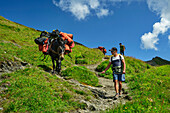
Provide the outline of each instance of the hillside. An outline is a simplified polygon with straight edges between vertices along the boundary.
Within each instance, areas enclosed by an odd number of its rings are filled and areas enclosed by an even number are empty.
[[[40,32],[36,30],[19,24],[8,20],[1,16],[0,17],[0,76],[0,81],[2,81],[0,84],[0,94],[1,98],[0,99],[0,108],[3,106],[4,111],[7,112],[11,111],[15,112],[34,111],[38,112],[39,111],[56,112],[69,111],[79,109],[85,105],[80,103],[76,100],[79,98],[89,99],[92,98],[92,93],[85,89],[83,90],[51,74],[52,66],[51,58],[49,58],[45,61],[42,61],[43,57],[41,52],[39,52],[38,47],[34,42],[35,38],[39,37]],[[68,67],[71,67],[77,64],[94,64],[102,61],[103,54],[100,50],[96,49],[91,49],[80,44],[81,43],[76,43],[70,56],[65,55],[65,60],[62,61],[62,70]],[[90,76],[94,76],[94,73],[90,73],[89,77]],[[48,106],[51,109],[45,110]],[[27,108],[31,105],[32,107]]]
[[[114,89],[112,79],[112,72],[111,68],[104,74],[100,74],[101,71],[105,69],[108,63],[108,59],[103,59],[104,55],[100,50],[86,47],[79,43],[76,43],[70,56],[66,55],[64,60],[62,62],[62,71],[61,75],[51,75],[52,65],[50,57],[46,61],[42,61],[42,53],[38,51],[38,46],[34,42],[35,38],[39,37],[40,32],[36,30],[8,20],[1,16],[0,17],[0,91],[0,112],[17,112],[82,112],[121,112],[168,112],[169,98],[169,88],[170,66],[168,65],[157,67],[153,67],[145,62],[131,57],[125,56],[126,66],[127,66],[126,75],[126,82],[122,85],[125,87],[123,97],[118,100],[113,100],[114,92],[113,94]],[[132,95],[133,100],[128,98]]]
[[[159,57],[156,57],[151,60],[145,62],[147,62],[147,63],[153,66],[157,66],[166,65],[170,65],[170,61],[168,61]]]
[[[0,62],[7,60],[13,61],[17,58],[13,58],[15,57],[20,58],[22,61],[30,63],[32,65],[37,65],[35,66],[41,65],[45,65],[51,68],[51,60],[48,60],[47,62],[43,62],[40,60],[44,57],[39,58],[42,54],[42,53],[38,51],[38,46],[35,44],[34,39],[40,36],[40,32],[35,30],[36,29],[29,28],[25,26],[15,23],[6,19],[1,16],[0,17],[0,48],[1,46],[0,53]],[[103,56],[103,55],[99,50],[95,49],[91,49],[84,46],[79,43],[76,43],[72,53],[70,54],[71,58],[66,55],[65,58],[65,59],[62,63],[63,65],[61,66],[66,67],[75,64],[94,64],[101,61]]]

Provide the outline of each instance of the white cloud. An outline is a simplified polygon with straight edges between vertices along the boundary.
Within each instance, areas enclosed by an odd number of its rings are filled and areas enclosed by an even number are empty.
[[[99,1],[100,0],[61,0],[58,2],[55,1],[57,0],[52,0],[54,5],[55,5],[60,8],[64,11],[71,12],[78,20],[82,20],[86,18],[89,14],[90,16],[90,12],[91,13],[93,12],[91,11],[96,12],[103,7],[101,5]],[[106,11],[105,13],[102,14],[105,15],[106,15]]]
[[[170,35],[168,36],[169,42],[170,45]]]
[[[85,19],[86,16],[90,14],[90,11],[87,5],[79,4],[81,3],[76,3],[71,5],[73,6],[70,8],[70,10],[73,14],[75,16],[80,20],[83,19]]]
[[[141,38],[141,41],[143,45],[142,47],[141,45],[142,49],[153,49],[158,50],[155,45],[158,44],[159,39],[158,39],[156,35],[150,32],[149,33],[145,33]]]
[[[59,0],[59,2],[55,1],[57,0],[52,0],[54,5],[55,5],[63,10],[63,11],[70,12],[79,20],[83,20],[84,19],[88,16],[92,14],[93,15],[95,15],[100,18],[100,17],[107,16],[113,14],[113,11],[107,7],[110,7],[108,6],[115,4],[113,3],[125,2],[129,2],[127,3],[134,1],[142,1],[140,0]]]
[[[100,9],[100,10],[97,14],[98,17],[106,16],[109,15],[109,10],[107,9]]]
[[[161,22],[156,22],[153,26],[153,30],[151,34],[151,32],[147,33],[144,34],[141,38],[141,43],[142,43],[141,47],[144,49],[151,49],[158,50],[157,46],[156,48],[156,43],[157,45],[159,40],[158,36],[161,34],[163,34],[168,31],[169,28],[170,30],[170,0],[147,0],[148,6],[151,11],[155,12],[159,15],[160,15],[161,20],[159,21]]]
[[[92,9],[97,9],[95,8],[99,7],[100,4],[98,0],[89,0],[89,4]]]
[[[60,0],[58,3],[54,0],[52,0],[54,5],[57,5],[55,6],[60,7],[63,11],[67,11],[72,13],[75,17],[78,17],[76,18],[80,20],[82,19],[86,19],[84,18],[90,14],[90,10],[87,4],[83,4],[87,1],[85,0],[79,0],[81,1],[77,0]]]

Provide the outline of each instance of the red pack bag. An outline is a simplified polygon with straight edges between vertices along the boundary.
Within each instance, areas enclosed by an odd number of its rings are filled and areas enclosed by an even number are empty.
[[[41,44],[39,44],[39,51],[42,51],[43,49],[43,45]]]
[[[44,44],[43,47],[42,53],[43,52],[47,52],[48,48],[48,44]]]

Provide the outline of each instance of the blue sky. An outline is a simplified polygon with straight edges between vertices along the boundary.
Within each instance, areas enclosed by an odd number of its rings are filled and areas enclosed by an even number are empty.
[[[145,61],[150,60],[155,56],[159,56],[165,59],[170,60],[170,0],[1,0],[0,9],[0,15],[10,20],[24,25],[35,29],[42,30],[52,31],[54,29],[58,29],[64,32],[71,33],[74,35],[74,40],[85,45],[86,46],[91,48],[95,48],[99,46],[104,46],[107,50],[107,55],[111,54],[108,50],[113,47],[119,48],[119,44],[121,41],[126,48],[125,55],[134,57]]]

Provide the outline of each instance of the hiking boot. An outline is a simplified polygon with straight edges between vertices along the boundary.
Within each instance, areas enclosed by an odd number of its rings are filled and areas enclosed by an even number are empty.
[[[120,97],[122,97],[122,93],[120,91],[119,96]]]
[[[114,97],[115,100],[118,99],[119,95],[119,93],[116,93],[116,95]]]

